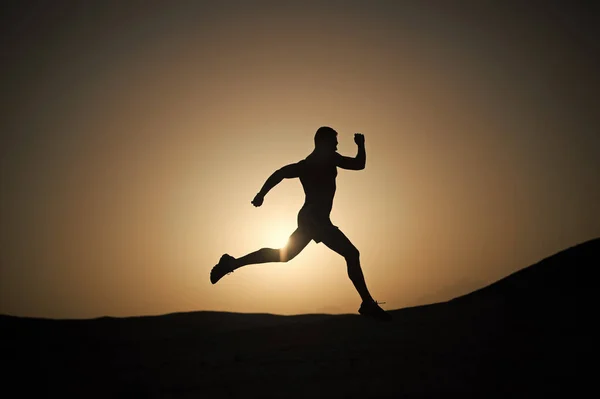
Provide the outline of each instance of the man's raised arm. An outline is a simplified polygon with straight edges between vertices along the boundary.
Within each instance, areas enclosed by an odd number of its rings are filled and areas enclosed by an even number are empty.
[[[338,159],[337,166],[343,169],[356,170],[361,170],[365,168],[366,162],[366,157],[365,142],[364,135],[357,132],[354,136],[354,140],[357,145],[358,149],[356,157],[353,158],[340,155],[339,154]]]
[[[260,191],[256,194],[255,198],[250,202],[257,207],[261,206],[264,200],[264,196],[274,187],[278,184],[285,178],[292,178],[299,177],[300,173],[300,163],[296,163],[287,165],[275,171],[265,182]]]

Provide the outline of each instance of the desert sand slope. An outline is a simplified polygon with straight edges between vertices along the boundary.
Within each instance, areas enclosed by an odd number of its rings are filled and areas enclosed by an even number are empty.
[[[576,395],[582,384],[579,376],[583,334],[578,317],[584,302],[581,280],[600,264],[600,239],[595,239],[560,252],[477,291],[447,302],[393,311],[392,323],[379,323],[354,315],[305,315],[293,316],[200,312],[129,318],[104,318],[88,320],[51,320],[0,316],[1,349],[6,389],[15,389],[19,397],[31,391],[55,393],[60,397],[186,398],[208,397],[397,397],[416,396],[439,397],[454,393],[473,396],[518,397],[548,393]]]

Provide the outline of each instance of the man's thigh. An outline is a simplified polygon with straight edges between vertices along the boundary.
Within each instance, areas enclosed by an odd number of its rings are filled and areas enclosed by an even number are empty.
[[[325,227],[322,231],[322,235],[319,237],[321,242],[331,249],[339,254],[344,257],[346,257],[358,254],[358,250],[352,243],[346,235],[337,227],[333,225]]]

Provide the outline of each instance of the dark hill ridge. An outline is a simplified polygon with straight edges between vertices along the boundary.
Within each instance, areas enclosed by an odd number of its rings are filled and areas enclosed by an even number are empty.
[[[578,290],[579,280],[586,277],[594,268],[598,267],[600,258],[600,237],[564,250],[546,258],[533,265],[520,270],[488,286],[455,299],[460,302],[471,301],[493,300],[493,298],[503,298],[511,302],[532,301],[540,301],[547,302],[554,298],[573,299],[563,294],[576,295]]]
[[[309,315],[287,316],[209,312],[178,313],[159,316],[81,320],[53,320],[0,316],[1,351],[4,369],[11,370],[6,381],[15,381],[20,375],[31,383],[16,385],[20,395],[32,390],[78,397],[359,397],[417,395],[433,396],[450,394],[521,397],[546,393],[575,394],[581,385],[578,375],[583,333],[577,317],[584,291],[579,281],[600,264],[600,239],[595,239],[560,252],[477,291],[447,302],[392,311],[395,320],[385,324],[372,322],[357,315]]]

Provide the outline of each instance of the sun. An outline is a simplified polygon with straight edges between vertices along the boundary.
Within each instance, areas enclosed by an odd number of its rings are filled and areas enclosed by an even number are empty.
[[[288,243],[289,241],[289,237],[292,232],[284,229],[281,230],[273,233],[273,235],[272,240],[276,248],[281,248],[285,247]]]
[[[288,244],[290,235],[294,232],[294,226],[292,226],[282,222],[283,223],[275,223],[268,226],[265,230],[265,238],[266,242],[270,247],[275,248],[283,248]]]

